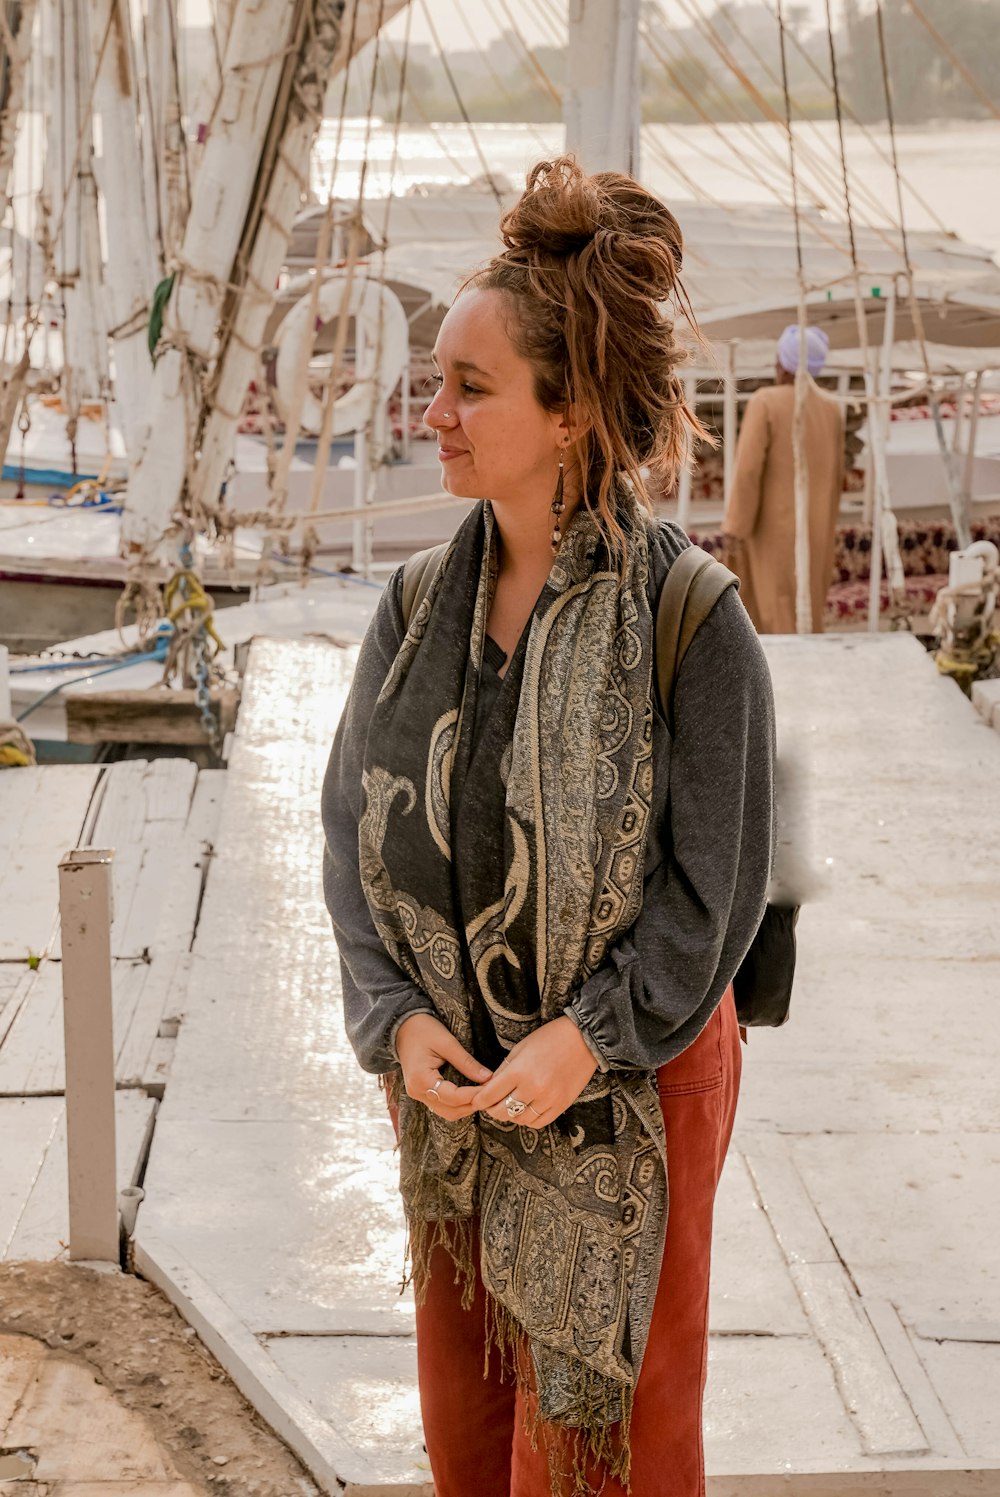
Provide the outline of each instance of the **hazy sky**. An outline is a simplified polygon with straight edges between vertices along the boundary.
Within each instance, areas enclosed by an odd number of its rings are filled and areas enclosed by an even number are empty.
[[[476,35],[487,45],[508,24],[498,0],[426,0],[445,49],[466,50],[470,47],[468,31],[457,15],[456,5],[461,5],[463,14]],[[508,9],[527,40],[533,44],[552,41],[551,27],[543,18],[555,13],[564,17],[568,8],[567,0],[507,0]],[[211,17],[211,0],[180,0],[181,15],[188,24],[206,25]],[[423,14],[424,0],[412,0],[411,37],[415,43],[431,43],[431,35]],[[825,0],[784,0],[788,9],[797,3],[804,5],[817,25],[825,19]],[[686,10],[679,0],[660,0],[667,17],[684,24]],[[714,9],[714,0],[690,0],[690,5],[707,15]],[[391,34],[401,36],[405,28],[404,16],[399,16],[391,25]],[[841,0],[831,0],[835,19],[840,17]]]
[[[456,15],[455,4],[460,4],[476,35],[487,45],[508,24],[503,15],[503,7],[494,0],[427,0],[440,38],[446,49],[452,44],[456,50],[467,50],[470,45],[467,31]],[[541,17],[556,13],[564,17],[568,9],[567,0],[507,0],[509,11],[531,44],[552,41],[552,28]],[[411,38],[415,42],[431,42],[431,35],[423,14],[423,0],[412,0]],[[685,25],[685,7],[677,0],[659,0],[668,18]],[[815,24],[825,22],[825,0],[798,0],[808,11]],[[709,15],[715,7],[714,0],[689,0],[687,13],[696,8],[702,15]],[[391,22],[390,35],[402,36],[406,24],[402,15]],[[833,0],[832,6],[835,22],[839,17],[841,0]],[[785,0],[786,13],[797,0]],[[769,0],[770,8],[774,8],[773,0]],[[492,16],[501,24],[495,25]]]

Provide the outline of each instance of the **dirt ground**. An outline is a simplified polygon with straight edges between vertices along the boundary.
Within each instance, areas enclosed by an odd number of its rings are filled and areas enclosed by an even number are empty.
[[[0,1334],[30,1335],[67,1358],[89,1366],[119,1404],[143,1417],[188,1484],[211,1497],[318,1497],[319,1488],[286,1446],[271,1431],[174,1308],[152,1284],[128,1274],[106,1274],[80,1266],[55,1262],[0,1263]]]

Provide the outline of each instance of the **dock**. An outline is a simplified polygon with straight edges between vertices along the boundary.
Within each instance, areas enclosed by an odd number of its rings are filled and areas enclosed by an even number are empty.
[[[809,820],[821,894],[803,911],[793,1016],[785,1029],[751,1033],[734,1140],[717,1206],[705,1451],[711,1497],[840,1497],[855,1493],[956,1497],[1000,1492],[1000,1260],[1000,1119],[994,1061],[1000,1029],[996,851],[1000,834],[1000,737],[904,634],[768,638],[782,746],[810,761]],[[93,769],[18,771],[0,777],[0,791],[29,775],[63,777],[57,793],[33,789],[40,807],[65,799],[75,836],[49,831],[26,797],[14,843],[23,865],[0,873],[5,947],[0,952],[0,1115],[39,1153],[57,1126],[60,1082],[54,905],[35,911],[30,894],[88,829],[131,859],[114,942],[122,1020],[118,1092],[125,1178],[151,1132],[133,1248],[137,1272],[160,1286],[325,1491],[357,1497],[430,1497],[432,1485],[420,1434],[411,1299],[397,1292],[404,1246],[391,1131],[377,1084],[358,1070],[342,1029],[338,960],[320,887],[319,785],[357,653],[327,640],[255,640],[227,772],[201,772],[179,761],[112,767],[98,808]],[[51,1166],[48,1209],[7,1206],[6,1257],[55,1255],[56,1165]],[[28,939],[43,957],[35,973],[25,967]],[[25,1179],[5,1185],[0,1200],[14,1201]]]
[[[114,847],[112,932],[118,1189],[140,1183],[181,1019],[179,1005],[221,805],[225,771],[200,771],[187,759],[124,760],[108,765],[61,765],[0,772],[0,1126],[0,1258],[59,1258],[69,1230],[66,1193],[65,1082],[57,868],[64,853],[83,844]]]

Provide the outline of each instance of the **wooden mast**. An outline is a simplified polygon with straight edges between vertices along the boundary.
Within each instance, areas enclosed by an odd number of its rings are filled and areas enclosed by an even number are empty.
[[[621,0],[615,5],[603,0],[569,0],[568,84],[564,102],[567,150],[574,152],[586,171],[618,170],[638,176],[640,167],[640,135],[639,0]]]
[[[193,185],[191,208],[163,328],[164,349],[155,369],[149,411],[149,440],[132,468],[123,519],[122,553],[135,562],[166,556],[165,539],[185,501],[193,514],[211,514],[217,505],[247,386],[254,373],[264,325],[286,250],[293,217],[308,184],[309,155],[321,117],[322,101],[330,79],[349,62],[347,36],[356,52],[407,0],[353,0],[357,14],[340,0],[237,0],[229,34],[219,98]]]

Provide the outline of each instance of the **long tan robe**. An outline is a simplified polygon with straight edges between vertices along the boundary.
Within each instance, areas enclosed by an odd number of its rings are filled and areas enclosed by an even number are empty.
[[[727,560],[741,578],[741,597],[760,633],[796,633],[795,522],[793,428],[795,392],[793,383],[760,388],[749,399],[739,434],[732,487],[723,522],[724,532],[739,542]],[[832,579],[836,527],[844,474],[843,417],[839,403],[810,380],[805,409],[805,450],[808,475],[810,576],[813,631],[822,632],[826,596]]]

